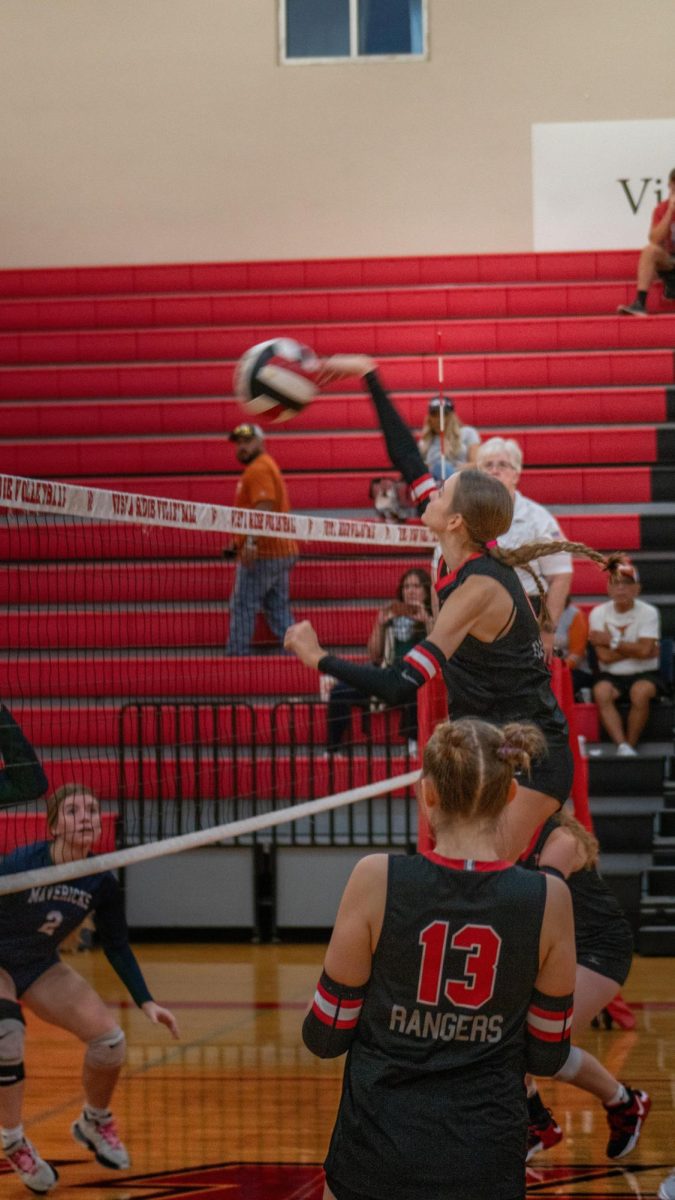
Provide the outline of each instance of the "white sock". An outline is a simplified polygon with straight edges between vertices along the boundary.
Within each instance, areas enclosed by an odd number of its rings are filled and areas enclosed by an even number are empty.
[[[103,1121],[111,1115],[109,1109],[105,1108],[101,1109],[93,1106],[86,1102],[83,1109],[86,1119],[97,1122]]]
[[[627,1102],[629,1098],[627,1090],[623,1084],[619,1083],[617,1090],[609,1101],[604,1105],[607,1107],[613,1107]]]
[[[3,1127],[0,1134],[2,1142],[3,1148],[6,1149],[20,1141],[24,1136],[24,1130],[21,1122],[17,1127],[11,1129]]]

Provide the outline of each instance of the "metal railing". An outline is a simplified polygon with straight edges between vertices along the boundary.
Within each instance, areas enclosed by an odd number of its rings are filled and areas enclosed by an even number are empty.
[[[295,803],[343,791],[415,769],[415,751],[398,732],[399,711],[352,713],[352,739],[340,746],[338,753],[328,753],[326,746],[326,705],[322,700],[285,700],[264,707],[241,701],[211,702],[143,702],[124,705],[118,716],[119,807],[118,845],[142,844],[268,812]],[[304,821],[291,822],[241,840],[239,844],[255,841],[274,845],[411,846],[416,838],[416,803],[412,791],[371,798]]]

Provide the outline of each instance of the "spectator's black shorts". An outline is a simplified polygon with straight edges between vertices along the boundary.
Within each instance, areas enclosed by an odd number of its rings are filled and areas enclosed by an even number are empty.
[[[616,675],[602,670],[593,682],[609,681],[619,693],[619,699],[624,702],[629,700],[630,689],[635,682],[646,680],[654,684],[657,697],[664,695],[666,690],[664,682],[658,671],[648,671],[627,675]]]

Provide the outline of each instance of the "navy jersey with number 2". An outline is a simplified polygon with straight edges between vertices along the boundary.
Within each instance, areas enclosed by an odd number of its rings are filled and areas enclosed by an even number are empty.
[[[91,913],[104,952],[136,1003],[140,1005],[152,998],[130,946],[121,890],[112,872],[85,875],[77,880],[32,887],[0,898],[0,967],[13,977],[19,996],[42,974],[59,959],[58,945]],[[0,866],[0,876],[53,865],[48,840],[17,848],[4,858]]]

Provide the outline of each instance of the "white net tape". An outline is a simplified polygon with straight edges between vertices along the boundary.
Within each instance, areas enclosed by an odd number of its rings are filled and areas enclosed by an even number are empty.
[[[302,819],[341,808],[384,794],[400,791],[413,785],[419,780],[420,771],[416,770],[376,783],[292,806],[269,813],[166,839],[159,842],[131,847],[74,861],[0,877],[0,896],[47,884],[53,884],[108,870],[114,870],[173,854],[235,839],[289,822]]]
[[[284,514],[113,491],[0,474],[0,505],[6,508],[95,521],[104,520],[211,532],[284,538],[318,542],[346,540],[353,543],[404,548],[436,548],[436,538],[425,527],[418,525],[400,525],[384,522],[294,514]]]

